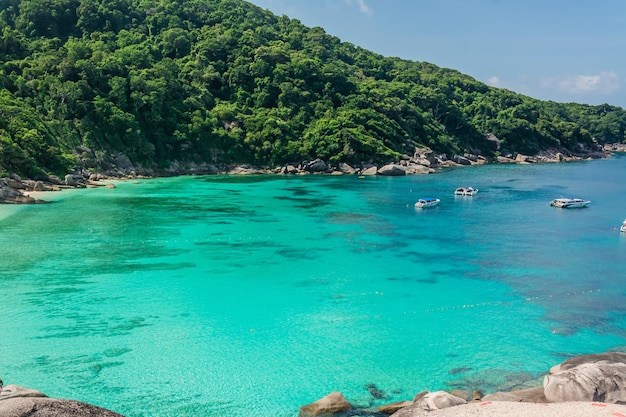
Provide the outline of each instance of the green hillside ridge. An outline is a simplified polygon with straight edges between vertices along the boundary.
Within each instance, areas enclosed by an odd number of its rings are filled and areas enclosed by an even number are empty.
[[[611,105],[593,106],[542,101],[486,85],[455,70],[441,68],[429,63],[384,57],[328,35],[319,27],[309,28],[285,16],[278,17],[243,0],[0,0],[0,177],[12,172],[31,178],[63,174],[77,168],[92,170],[105,169],[111,155],[124,154],[136,165],[151,169],[168,167],[173,163],[247,163],[267,167],[317,158],[333,163],[394,162],[404,154],[412,155],[416,146],[447,154],[479,153],[495,157],[500,152],[535,154],[546,149],[574,150],[600,142],[625,142],[626,111]],[[501,150],[492,147],[485,134],[495,135],[500,141]]]

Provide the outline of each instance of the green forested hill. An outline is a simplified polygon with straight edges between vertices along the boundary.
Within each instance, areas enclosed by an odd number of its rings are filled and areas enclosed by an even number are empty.
[[[591,141],[624,142],[626,111],[609,105],[591,106],[540,101],[505,90],[492,88],[456,71],[425,63],[383,57],[328,35],[320,28],[307,28],[297,20],[276,16],[241,0],[0,0],[0,173],[14,172],[34,178],[47,173],[62,173],[78,163],[95,168],[111,153],[123,152],[136,164],[148,167],[168,166],[171,161],[246,162],[268,166],[318,157],[333,162],[392,161],[421,144],[441,153],[491,152],[484,134],[495,134],[509,152],[535,153],[543,148],[572,148]]]

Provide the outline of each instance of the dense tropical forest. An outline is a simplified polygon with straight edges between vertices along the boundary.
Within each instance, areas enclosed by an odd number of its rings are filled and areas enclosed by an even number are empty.
[[[295,19],[275,15],[242,0],[0,0],[0,175],[13,172],[33,178],[67,172],[77,166],[100,168],[109,154],[124,153],[136,166],[165,167],[174,162],[246,163],[269,166],[316,158],[332,162],[392,162],[421,145],[439,153],[455,154],[471,151],[489,155],[497,153],[485,138],[486,133],[494,134],[508,152],[532,154],[547,148],[568,149],[594,142],[625,142],[626,111],[610,105],[593,106],[540,101],[506,90],[493,88],[459,72],[427,63],[384,57],[333,37],[318,27],[308,28]]]

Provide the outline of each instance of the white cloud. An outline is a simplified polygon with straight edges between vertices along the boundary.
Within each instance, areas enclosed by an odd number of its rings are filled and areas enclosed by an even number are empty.
[[[487,84],[494,87],[500,87],[502,84],[501,80],[499,77],[495,76],[490,76],[486,81]]]
[[[611,71],[603,71],[592,75],[572,75],[540,78],[520,75],[513,79],[502,78],[494,75],[483,79],[486,84],[496,88],[503,88],[541,100],[549,100],[559,102],[576,102],[590,104],[607,103],[611,97],[614,101],[622,88],[622,82],[618,73]]]
[[[374,10],[365,3],[365,0],[345,0],[345,3],[349,5],[354,5],[358,6],[359,10],[363,13],[370,16],[374,14]]]
[[[540,80],[541,86],[545,88],[553,88],[565,93],[575,94],[598,93],[606,94],[616,92],[620,87],[620,77],[614,72],[605,72],[594,75],[580,75],[546,78]]]

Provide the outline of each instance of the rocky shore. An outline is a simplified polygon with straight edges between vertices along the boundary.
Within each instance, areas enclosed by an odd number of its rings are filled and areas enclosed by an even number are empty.
[[[82,402],[71,400],[49,398],[42,392],[12,384],[2,387],[0,383],[0,416],[5,417],[117,417],[125,417],[111,411]]]
[[[600,354],[592,354],[573,357],[551,368],[543,380],[543,386],[507,392],[498,392],[485,395],[479,391],[424,391],[416,394],[412,400],[388,404],[371,409],[357,409],[339,392],[333,392],[315,402],[301,406],[299,417],[351,417],[360,416],[381,417],[385,416],[400,417],[484,417],[492,416],[530,417],[626,417],[626,352],[607,352]]]
[[[308,160],[269,169],[257,167],[246,164],[226,165],[202,163],[198,164],[183,164],[175,162],[165,169],[149,169],[133,165],[129,158],[120,153],[109,155],[103,170],[89,169],[87,163],[62,177],[50,176],[40,180],[24,179],[15,174],[0,179],[0,204],[35,204],[47,202],[30,196],[31,192],[58,191],[69,188],[115,187],[111,181],[119,180],[187,175],[255,175],[264,174],[297,175],[322,174],[331,175],[386,176],[397,176],[427,174],[433,173],[438,169],[454,166],[465,166],[490,163],[512,163],[521,164],[577,161],[610,157],[613,152],[626,152],[626,144],[608,144],[592,148],[582,147],[576,153],[562,149],[541,152],[535,155],[512,154],[504,150],[498,152],[498,156],[489,158],[480,154],[448,155],[437,155],[428,148],[415,148],[413,155],[406,155],[399,161],[380,166],[366,162],[354,167],[346,163],[333,164],[320,159]],[[495,137],[490,140],[500,147]]]
[[[498,392],[485,395],[479,391],[425,391],[417,393],[412,399],[371,408],[354,407],[340,392],[333,392],[314,402],[300,407],[299,417],[513,417],[626,417],[626,352],[607,352],[606,353],[577,356],[552,367],[543,379],[543,386],[505,392]],[[124,417],[115,412],[74,400],[49,398],[41,392],[16,385],[2,386],[0,382],[0,417]],[[380,393],[370,390],[373,396]]]

